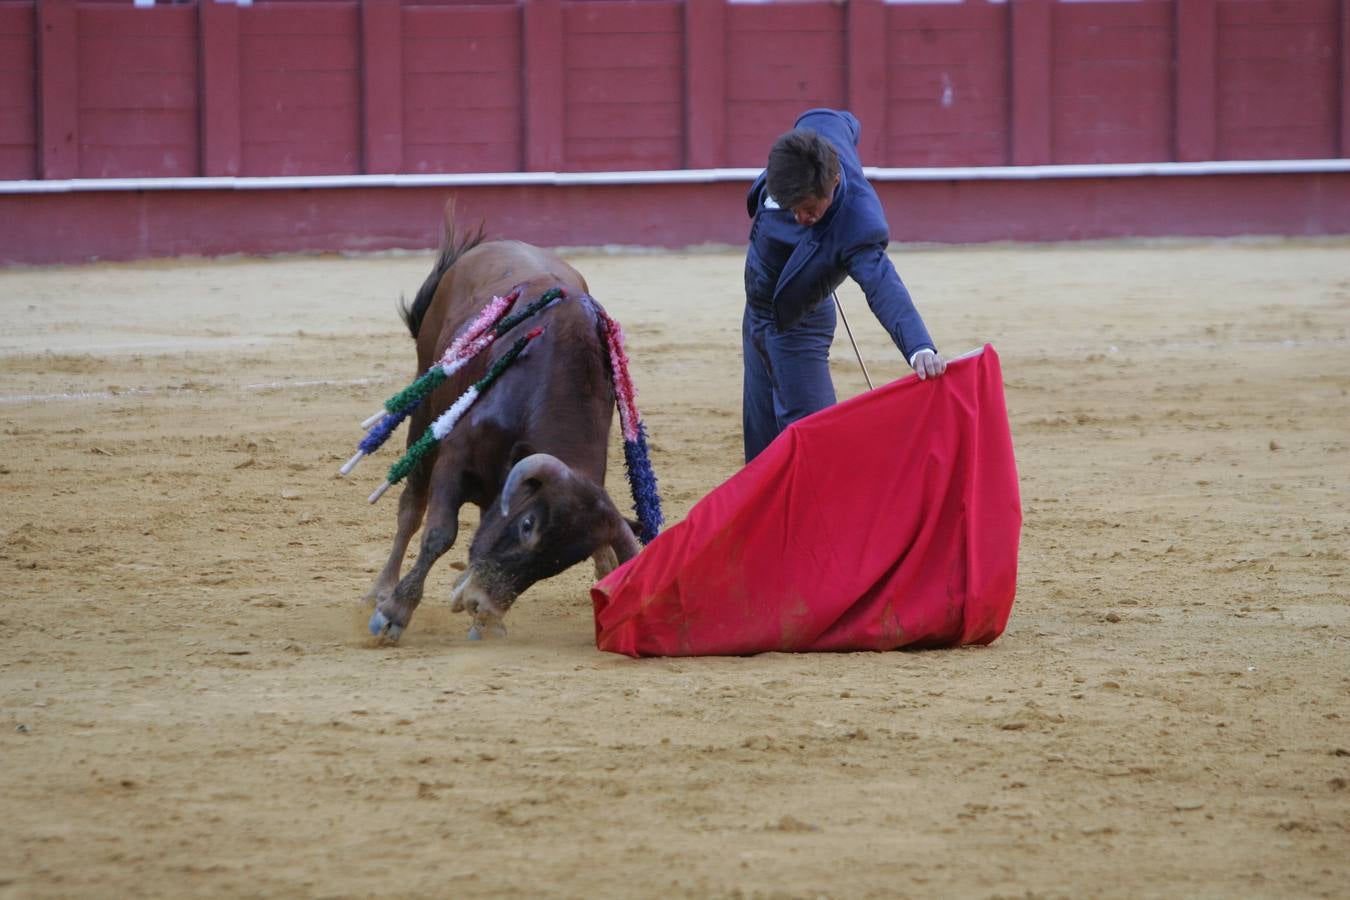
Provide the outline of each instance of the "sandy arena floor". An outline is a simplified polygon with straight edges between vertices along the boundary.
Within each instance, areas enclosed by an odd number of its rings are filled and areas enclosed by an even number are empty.
[[[594,649],[587,564],[530,590],[511,613],[509,638],[472,644],[444,600],[465,540],[433,572],[427,600],[399,648],[373,646],[359,602],[393,537],[395,497],[367,506],[388,456],[336,479],[366,416],[413,374],[413,350],[394,309],[426,276],[431,255],[205,261],[0,271],[0,569],[7,573],[0,616],[0,897],[1224,897],[1345,897],[1350,867],[1350,240],[896,249],[894,257],[943,349],[954,354],[992,341],[1002,356],[1025,509],[1019,595],[1007,633],[991,647],[939,652],[629,661]],[[740,253],[569,256],[625,327],[670,521],[739,466]],[[875,379],[907,372],[851,282],[842,296]],[[864,388],[841,328],[834,368],[841,397]],[[610,487],[628,508],[616,435]]]

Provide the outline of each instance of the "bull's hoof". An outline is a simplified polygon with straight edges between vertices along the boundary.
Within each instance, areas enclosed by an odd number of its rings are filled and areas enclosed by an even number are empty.
[[[468,632],[467,639],[471,641],[478,641],[483,639],[484,635],[482,623],[475,623]],[[506,636],[507,631],[503,624],[498,623],[490,626],[488,633],[495,637],[501,638]]]
[[[390,621],[380,610],[376,609],[370,619],[368,627],[371,634],[377,637],[382,637],[389,641],[397,641],[405,628]]]

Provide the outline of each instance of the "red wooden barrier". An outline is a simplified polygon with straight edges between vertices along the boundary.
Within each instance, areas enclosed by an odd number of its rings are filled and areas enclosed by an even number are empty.
[[[1248,0],[1218,0],[1218,157],[1222,159],[1321,158],[1339,154],[1338,58],[1346,53],[1338,34],[1342,28],[1340,0],[1281,0],[1277,3]]]
[[[1338,154],[1343,157],[1350,157],[1350,0],[1341,0],[1340,31],[1340,56],[1339,89],[1340,106],[1339,127],[1339,141]]]
[[[205,3],[199,6],[199,51],[201,63],[201,110],[202,158],[200,174],[208,176],[239,176],[242,171],[241,107],[240,98],[240,44],[238,7],[230,4]]]
[[[150,17],[129,4],[87,7],[78,10],[76,60],[78,76],[79,177],[180,177],[197,175],[199,167],[197,12],[188,6],[171,6]]]
[[[727,75],[727,165],[735,167],[762,166],[773,138],[791,127],[798,113],[813,107],[842,107],[847,103],[845,56],[845,12],[842,6],[826,3],[780,3],[763,5],[733,4],[726,7]]]
[[[38,7],[36,26],[37,81],[39,92],[37,115],[39,142],[38,168],[40,177],[50,179],[79,177],[79,119],[78,115],[77,12],[74,0],[49,0]]]
[[[852,0],[846,8],[846,30],[845,71],[848,108],[868,127],[863,129],[859,144],[860,157],[866,162],[879,161],[888,158],[885,143],[887,135],[887,83],[888,37],[884,7],[880,0]]]
[[[1016,0],[886,4],[881,0],[732,3],[720,0],[256,0],[248,7],[209,1],[135,8],[126,0],[0,0],[0,179],[621,171],[761,166],[770,141],[810,106],[851,106],[863,122],[863,159],[875,166],[969,166],[1319,158],[1350,155],[1350,0]],[[22,233],[36,205],[73,211],[114,197],[102,192],[76,199],[0,200],[0,245],[19,248],[40,242]],[[1238,223],[1217,223],[1199,209],[1162,217],[1184,234],[1211,228],[1282,228],[1283,213],[1238,208]],[[1177,184],[1129,179],[1097,196],[1113,203],[1133,193],[1180,202]],[[557,234],[562,244],[602,241],[586,218],[551,209]],[[1339,200],[1329,175],[1315,191],[1292,184],[1289,198],[1257,191],[1252,202],[1287,203]],[[115,247],[93,231],[96,215],[64,228],[95,248]],[[963,222],[932,222],[928,233],[949,240],[976,233]],[[613,196],[534,186],[521,195],[546,208],[545,196]],[[639,243],[648,226],[628,223],[603,239]],[[1067,221],[1039,211],[1044,227],[1018,232],[1057,237]],[[160,196],[139,201],[146,210],[186,209]],[[1086,197],[1081,186],[1041,183],[1039,190]],[[721,221],[696,223],[694,231],[720,240]],[[1340,219],[1315,212],[1302,219],[1333,229]],[[136,245],[140,254],[179,244],[165,239]],[[1139,233],[1124,213],[1114,216],[1120,234]],[[187,195],[214,206],[224,198],[214,193]],[[956,204],[934,207],[938,216],[957,216]],[[929,198],[940,189],[927,185],[907,190]],[[678,246],[677,228],[657,242]],[[359,232],[360,218],[334,214]],[[342,246],[360,245],[360,234],[348,234]],[[235,227],[260,227],[248,214]],[[648,200],[667,190],[643,188]],[[1007,194],[1024,198],[1026,183]]]
[[[1011,55],[1011,162],[1015,165],[1041,165],[1053,162],[1053,117],[1052,113],[1053,87],[1053,15],[1055,10],[1051,0],[1025,0],[1010,5]]]
[[[1175,159],[1186,162],[1215,159],[1217,144],[1217,0],[1177,0],[1176,15],[1176,60],[1177,70]]]
[[[403,154],[402,16],[400,6],[390,3],[362,3],[360,24],[362,72],[361,97],[364,172],[397,172],[401,170]]]
[[[863,122],[863,159],[878,166],[933,166],[1333,157],[1350,147],[1350,0],[1122,0],[1084,4],[1041,0],[885,5],[879,0],[729,4],[724,0],[523,0],[482,4],[388,0],[258,0],[248,7],[216,2],[139,9],[119,0],[0,1],[0,178],[628,170],[761,165],[767,144],[810,105],[850,106]]]
[[[524,5],[523,46],[525,137],[526,145],[524,167],[526,171],[552,171],[562,168],[565,89],[562,41],[562,10],[560,0],[531,0]]]
[[[522,97],[528,97],[528,78],[540,75],[539,60],[522,58],[521,9],[511,4],[494,7],[410,7],[403,11],[402,51],[403,171],[412,173],[517,171],[527,168],[525,146],[526,115],[522,113]],[[541,106],[537,113],[549,111]]]
[[[361,171],[360,100],[358,10],[352,2],[261,3],[239,11],[240,45],[240,95],[242,175],[356,174]]]
[[[0,264],[65,262],[181,255],[258,254],[306,251],[366,251],[393,248],[429,248],[438,245],[442,205],[452,192],[465,222],[485,219],[490,233],[552,246],[614,244],[678,248],[708,243],[745,244],[749,223],[744,214],[745,182],[724,182],[663,185],[583,185],[553,188],[500,184],[469,188],[351,188],[339,190],[169,190],[0,195]],[[882,201],[891,212],[891,237],[900,242],[1044,241],[1122,237],[1350,234],[1350,172],[1300,175],[1215,175],[1148,178],[1075,178],[1046,181],[991,179],[875,183]]]
[[[38,143],[36,96],[35,12],[30,6],[0,6],[0,179],[31,179],[38,175],[36,164]]]
[[[725,30],[726,13],[724,0],[686,0],[684,25],[685,45],[685,153],[684,168],[718,168],[726,165],[726,139],[727,119],[726,100],[727,56]]]
[[[663,170],[680,168],[684,163],[682,5],[662,0],[631,4],[566,3],[563,8],[565,61],[563,121],[564,142],[561,168],[567,171]]]
[[[1173,155],[1173,62],[1178,58],[1173,45],[1174,17],[1172,0],[1139,0],[1133,3],[1097,4],[1060,4],[1055,8],[1052,83],[1052,160],[1057,163],[1109,163],[1171,160]]]
[[[896,166],[997,166],[1011,163],[1009,126],[1011,85],[1007,5],[966,3],[949,5],[895,5],[887,7],[888,55],[884,155],[877,164]]]

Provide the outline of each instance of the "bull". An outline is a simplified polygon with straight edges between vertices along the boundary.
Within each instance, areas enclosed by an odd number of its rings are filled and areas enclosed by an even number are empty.
[[[464,415],[455,426],[410,473],[398,503],[397,528],[390,555],[364,599],[374,604],[370,631],[393,642],[405,631],[423,596],[425,581],[434,563],[456,543],[460,506],[469,502],[480,508],[480,524],[470,544],[468,566],[452,589],[452,609],[473,615],[470,637],[505,632],[502,620],[518,596],[533,584],[592,557],[598,579],[640,551],[635,526],[620,513],[604,486],[615,395],[600,314],[580,273],[553,253],[515,240],[485,241],[482,229],[458,236],[449,213],[439,258],[410,305],[400,311],[417,347],[419,373],[440,359],[455,337],[492,299],[515,291],[527,299],[561,287],[564,297],[537,313],[530,323],[546,331]],[[409,445],[505,352],[510,341],[498,341],[438,388],[412,413]],[[408,573],[400,575],[407,548],[425,518],[425,529],[417,556]]]

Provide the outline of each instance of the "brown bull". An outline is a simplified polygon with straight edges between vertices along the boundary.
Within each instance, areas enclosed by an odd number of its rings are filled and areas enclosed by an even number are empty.
[[[438,362],[454,338],[493,298],[520,289],[519,309],[551,288],[561,288],[565,295],[516,330],[544,326],[545,334],[503,374],[410,474],[399,502],[397,531],[389,558],[366,597],[376,604],[369,629],[389,640],[398,640],[420,602],[430,568],[456,542],[459,510],[466,501],[481,508],[480,524],[469,549],[469,567],[453,589],[453,608],[475,615],[470,637],[477,638],[485,627],[502,632],[501,619],[519,594],[534,583],[592,556],[599,577],[639,552],[633,530],[604,490],[608,442],[615,401],[600,323],[582,275],[551,252],[516,241],[483,241],[482,233],[456,238],[452,220],[447,219],[446,237],[437,263],[403,317],[417,343],[419,373]],[[509,348],[510,338],[499,340],[438,388],[414,413],[410,422],[410,444]],[[400,578],[404,554],[425,516],[425,533],[413,568]]]

